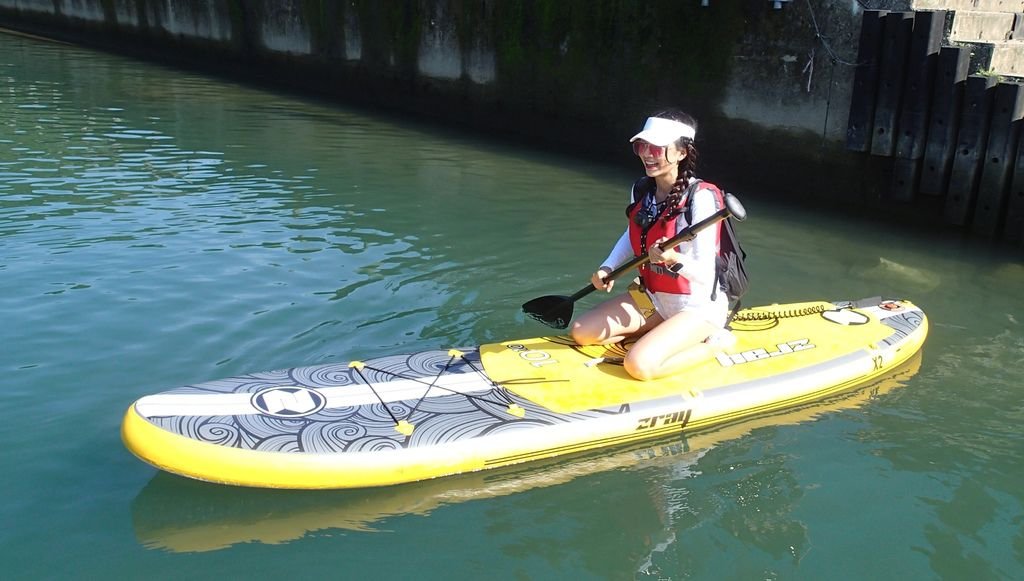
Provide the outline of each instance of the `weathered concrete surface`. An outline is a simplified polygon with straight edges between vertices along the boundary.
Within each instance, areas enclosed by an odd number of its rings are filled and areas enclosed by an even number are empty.
[[[349,102],[377,105],[488,131],[614,159],[628,159],[627,139],[646,115],[659,108],[677,106],[695,114],[702,124],[698,140],[706,173],[742,191],[760,191],[859,207],[872,204],[888,185],[891,162],[852,154],[843,149],[862,9],[859,3],[847,0],[784,3],[780,11],[764,0],[713,1],[706,8],[697,0],[658,3],[576,0],[421,0],[410,2],[291,0],[0,0],[0,26],[59,36],[112,49],[188,63],[228,73],[248,72],[288,86],[327,93]],[[800,184],[787,180],[789,168],[800,166]]]
[[[1024,0],[915,0],[910,3],[913,10],[951,10],[952,18],[943,44],[965,46],[972,50],[972,73],[982,71],[989,74],[1013,77],[1024,77],[1024,30],[1019,30],[1024,19]]]
[[[1024,12],[1024,0],[910,0],[907,4],[912,10],[940,10],[963,11],[1004,12]]]
[[[995,12],[959,11],[955,13],[952,28],[949,37],[949,41],[960,42],[988,42],[1008,40],[1014,27],[1015,17],[1014,13]]]

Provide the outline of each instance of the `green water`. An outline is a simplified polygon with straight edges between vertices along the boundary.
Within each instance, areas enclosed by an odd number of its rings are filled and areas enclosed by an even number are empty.
[[[577,290],[620,232],[626,187],[639,171],[626,154],[621,165],[595,164],[247,87],[66,46],[0,35],[0,402],[5,410],[0,461],[0,556],[5,578],[372,578],[625,579],[822,578],[1007,579],[1024,577],[1024,371],[1024,267],[1019,259],[940,237],[779,206],[765,192],[740,192],[751,218],[741,228],[756,284],[747,303],[856,298],[881,294],[911,298],[928,312],[933,327],[922,359],[895,378],[810,408],[653,445],[385,489],[307,493],[223,488],[159,473],[131,456],[119,442],[120,416],[135,398],[180,385],[248,372],[535,335],[546,331],[517,312],[523,300]]]

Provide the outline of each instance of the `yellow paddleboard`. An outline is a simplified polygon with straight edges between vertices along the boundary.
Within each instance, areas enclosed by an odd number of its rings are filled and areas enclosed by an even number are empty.
[[[909,301],[869,299],[852,302],[811,302],[741,310],[732,325],[734,341],[708,348],[706,356],[678,376],[647,382],[634,381],[621,368],[622,347],[578,347],[564,337],[545,337],[483,345],[478,348],[387,356],[363,362],[324,365],[253,374],[184,387],[139,399],[127,410],[121,430],[125,445],[141,459],[166,471],[203,480],[236,485],[281,488],[345,488],[381,486],[485,469],[668,435],[787,408],[843,391],[885,374],[919,351],[927,333],[927,318]]]

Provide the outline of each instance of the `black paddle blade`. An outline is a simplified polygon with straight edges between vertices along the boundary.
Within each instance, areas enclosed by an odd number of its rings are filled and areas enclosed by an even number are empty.
[[[563,329],[567,328],[572,318],[574,302],[568,296],[549,295],[530,300],[522,306],[523,312],[539,322],[554,328]]]

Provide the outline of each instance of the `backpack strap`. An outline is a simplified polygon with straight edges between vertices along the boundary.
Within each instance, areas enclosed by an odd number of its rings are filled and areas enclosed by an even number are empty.
[[[731,324],[736,315],[741,308],[742,299],[737,299],[734,304],[730,310],[728,315],[726,319],[726,323],[724,328],[730,330],[732,329]]]
[[[688,225],[692,225],[692,207],[694,195],[698,190],[703,181],[698,178],[695,178],[687,187],[683,194],[684,201],[683,205],[682,212]]]
[[[684,193],[685,198],[683,211],[687,224],[692,225],[692,207],[694,195],[705,181],[696,178],[688,186]],[[712,286],[711,301],[716,300],[719,284],[722,281],[720,269],[716,267],[714,280]],[[720,206],[724,202],[724,198],[716,193],[715,198],[716,207]],[[727,324],[738,310],[739,306],[737,301],[737,304],[727,319]],[[728,227],[723,224],[721,227]]]
[[[715,195],[716,208],[719,210],[724,207],[724,192],[713,184],[709,184],[698,178],[694,179],[684,192],[684,205],[682,211],[686,219],[687,223],[692,225],[692,206],[694,194],[699,190],[702,184],[706,185],[707,189],[711,189]]]
[[[635,181],[632,187],[631,194],[632,199],[626,210],[626,215],[629,216],[635,206],[643,200],[646,195],[654,191],[656,187],[655,180],[647,175]]]

